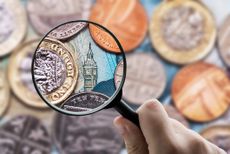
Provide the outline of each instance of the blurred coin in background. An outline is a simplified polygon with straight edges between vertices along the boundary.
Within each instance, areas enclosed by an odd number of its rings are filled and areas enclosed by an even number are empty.
[[[178,121],[184,125],[185,127],[189,128],[189,123],[188,122],[178,110],[172,105],[164,105],[164,107],[169,117],[174,119]]]
[[[36,91],[32,80],[31,69],[32,60],[34,52],[39,42],[39,40],[32,40],[22,44],[21,46],[14,51],[10,58],[10,61],[8,67],[8,77],[10,84],[11,87],[15,95],[24,103],[33,107],[47,107],[47,106],[41,99],[38,95]]]
[[[199,3],[195,1],[189,0],[174,0],[172,1],[166,1],[161,3],[154,11],[150,27],[150,31],[152,43],[158,53],[164,58],[169,61],[173,63],[180,64],[185,64],[197,61],[201,59],[208,54],[211,50],[214,44],[216,36],[216,30],[215,23],[213,17],[209,11],[203,6]]]
[[[220,54],[224,61],[227,66],[230,67],[230,16],[228,16],[225,21],[219,29],[218,38],[218,42]]]
[[[172,97],[176,107],[182,114],[191,120],[199,122],[203,122],[213,120],[217,118],[223,114],[228,108],[230,104],[230,82],[226,74],[223,70],[219,68],[214,65],[202,62],[198,62],[187,66],[183,68],[178,72],[173,80],[172,87]]]
[[[34,57],[34,61],[33,65],[34,65],[33,71],[34,75],[34,80],[39,91],[43,96],[49,102],[53,104],[57,104],[63,102],[73,91],[76,85],[78,77],[78,66],[75,61],[74,57],[69,48],[61,42],[55,39],[45,38],[41,43],[37,49],[36,53]]]
[[[9,53],[21,42],[24,37],[26,33],[27,27],[27,20],[26,13],[23,7],[20,3],[19,0],[0,0],[0,56],[4,56]]]
[[[40,121],[36,118],[32,116],[22,115],[15,117],[10,120],[1,126],[0,131],[0,150],[2,154],[50,154],[52,145],[51,143],[51,139],[46,129]]]
[[[227,152],[227,154],[230,154],[230,125],[226,123],[227,124],[219,124],[210,126],[201,131],[201,133],[200,134],[205,138],[214,144],[221,148]]]
[[[93,0],[38,0],[29,0],[27,3],[27,10],[29,17],[31,23],[34,28],[39,34],[44,35],[50,31],[50,30],[58,25],[69,21],[78,20],[82,19],[87,20],[89,15],[91,6],[93,2],[91,1]]]
[[[126,79],[123,88],[123,95],[124,99],[131,103],[133,103],[139,105],[145,102],[146,100],[160,97],[164,90],[166,85],[166,74],[164,68],[162,64],[157,58],[150,54],[144,53],[135,53],[137,54],[128,55],[126,61],[127,59],[127,70]],[[115,78],[114,76],[116,87],[119,87],[119,84],[122,78],[123,66],[122,61],[118,65],[116,69]]]
[[[0,116],[2,116],[6,110],[10,103],[9,101],[10,93],[10,89],[8,84],[8,80],[6,79],[6,75],[5,71],[1,68],[0,69]]]
[[[148,25],[148,20],[147,15],[144,8],[138,0],[113,0],[109,1],[97,1],[95,5],[92,8],[89,19],[104,26],[110,30],[117,38],[120,42],[125,52],[131,51],[139,45],[143,40],[146,34]],[[90,31],[93,38],[100,46],[109,51],[114,52],[120,52],[120,50],[117,46],[113,38],[106,33],[94,26],[92,28],[90,25]],[[103,43],[103,40],[107,40],[107,43]]]
[[[104,110],[94,114],[95,115],[90,115],[83,117],[69,116],[58,113],[56,118],[54,122],[53,130],[54,134],[53,133],[54,140],[59,152],[62,154],[84,154],[88,153],[93,154],[117,154],[121,151],[123,146],[123,142],[119,134],[112,124],[113,119],[118,115],[114,110],[108,109],[110,110]]]

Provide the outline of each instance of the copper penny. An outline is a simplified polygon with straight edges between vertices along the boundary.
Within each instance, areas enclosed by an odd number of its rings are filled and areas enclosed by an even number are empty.
[[[141,43],[144,38],[147,31],[148,24],[147,17],[146,13],[143,7],[138,0],[112,0],[110,1],[98,1],[92,8],[89,19],[104,26],[114,33],[120,42],[122,46],[126,52],[130,51],[135,48]],[[117,45],[113,38],[106,33],[102,31],[98,28],[94,26],[90,26],[90,31],[93,38],[97,44],[109,51],[114,52],[121,52]]]
[[[218,42],[220,54],[225,63],[229,68],[230,66],[230,16],[228,16],[223,24],[220,28],[218,35]]]
[[[123,95],[124,99],[131,103],[137,104],[139,105],[145,102],[146,100],[154,98],[158,98],[163,93],[166,83],[166,77],[164,68],[160,61],[156,59],[153,55],[144,53],[137,53],[139,54],[135,54],[128,56],[127,57],[127,70],[126,79],[123,88]],[[115,77],[114,76],[116,87],[119,87],[119,85],[123,75],[123,61],[121,61],[116,70]]]
[[[92,3],[92,1],[90,0],[51,0],[53,1],[48,0],[44,0],[40,1],[36,0],[29,0],[27,4],[27,10],[29,17],[30,20],[34,28],[39,34],[43,35],[50,31],[50,30],[56,26],[65,22],[82,19],[88,19],[89,14]]]
[[[173,81],[172,86],[172,97],[176,107],[183,115],[190,119],[194,121],[203,122],[213,120],[222,115],[228,109],[230,100],[230,82],[225,72],[221,69],[211,64],[202,62],[198,62],[187,66],[181,69],[176,75]]]
[[[169,117],[174,119],[182,123],[185,127],[189,128],[189,123],[188,122],[183,116],[174,106],[170,105],[164,105],[164,107]]]
[[[214,144],[221,148],[227,152],[227,154],[230,154],[230,125],[228,124],[215,124],[217,125],[212,125],[208,127],[203,130],[202,130],[200,134],[205,138]]]

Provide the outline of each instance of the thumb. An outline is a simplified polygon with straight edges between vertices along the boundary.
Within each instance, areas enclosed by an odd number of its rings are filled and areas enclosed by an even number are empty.
[[[121,134],[124,139],[125,143],[128,153],[129,154],[144,154],[148,153],[148,147],[144,137],[142,133],[138,127],[133,124],[133,123],[126,119],[121,116],[114,118],[114,124],[117,128]]]

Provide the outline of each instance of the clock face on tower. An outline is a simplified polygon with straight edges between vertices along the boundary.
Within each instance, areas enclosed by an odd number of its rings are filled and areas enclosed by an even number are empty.
[[[90,42],[89,47],[86,59],[83,66],[84,71],[82,72],[84,72],[83,77],[84,75],[84,89],[85,91],[89,91],[93,89],[93,88],[97,83],[97,65],[95,61],[93,56],[93,52],[91,48],[91,44]]]

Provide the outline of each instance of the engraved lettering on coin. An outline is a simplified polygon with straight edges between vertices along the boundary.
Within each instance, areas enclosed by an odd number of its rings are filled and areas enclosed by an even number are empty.
[[[34,72],[35,80],[37,84],[39,89],[42,93],[43,94],[48,94],[54,91],[62,85],[63,85],[64,82],[66,78],[66,72],[65,65],[63,61],[56,53],[43,49],[39,49],[36,53],[36,58],[34,68]]]
[[[36,53],[33,65],[34,65],[33,73],[35,81],[35,85],[36,85],[39,91],[48,102],[53,104],[57,104],[67,99],[74,89],[78,78],[78,66],[70,48],[69,48],[61,42],[55,39],[45,38],[41,43],[36,51]]]
[[[50,37],[55,38],[53,39],[63,40],[67,39],[75,35],[79,32],[85,27],[86,27],[87,23],[85,22],[73,22],[71,23],[65,24],[51,31],[48,35]]]
[[[0,0],[0,43],[4,42],[12,33],[15,27],[14,16],[12,12],[8,9],[4,2],[4,0]]]
[[[79,93],[75,94],[69,98],[63,103],[62,108],[69,111],[78,112],[85,111],[89,111],[98,107],[104,103],[109,99],[108,97],[102,94],[94,92],[82,92],[84,93]]]
[[[184,51],[188,49],[195,48],[201,41],[203,37],[204,33],[204,17],[196,10],[190,7],[185,7],[179,6],[181,7],[176,7],[168,11],[162,19],[162,26],[163,24],[162,30],[163,36],[168,44],[179,51],[181,50]]]
[[[30,21],[31,21],[32,25],[39,34],[46,34],[48,31],[56,26],[65,22],[82,19],[87,20],[89,15],[91,6],[92,4],[92,0],[38,0],[29,0],[27,4],[27,9]]]
[[[141,104],[145,102],[146,100],[160,97],[164,90],[166,85],[166,76],[165,71],[163,66],[153,55],[144,53],[138,53],[136,54],[127,56],[127,73],[125,82],[123,88],[123,95],[124,99],[131,103],[137,104]],[[115,81],[116,87],[119,87],[123,74],[123,64],[118,64],[118,66],[114,77]],[[123,61],[119,62],[122,63]]]
[[[27,153],[34,154],[50,154],[51,152],[52,145],[51,143],[51,139],[46,129],[40,121],[34,117],[30,116],[26,116],[25,115],[21,116],[18,116],[12,119],[3,125],[0,129],[0,148],[1,154],[29,154]]]
[[[90,115],[82,117],[71,116],[67,116],[62,114],[57,114],[54,124],[54,140],[59,152],[65,154],[84,154],[88,153],[93,154],[119,154],[123,146],[123,142],[119,134],[112,124],[113,119],[118,115],[114,110],[108,109],[109,110],[104,110],[94,114],[95,115]]]

